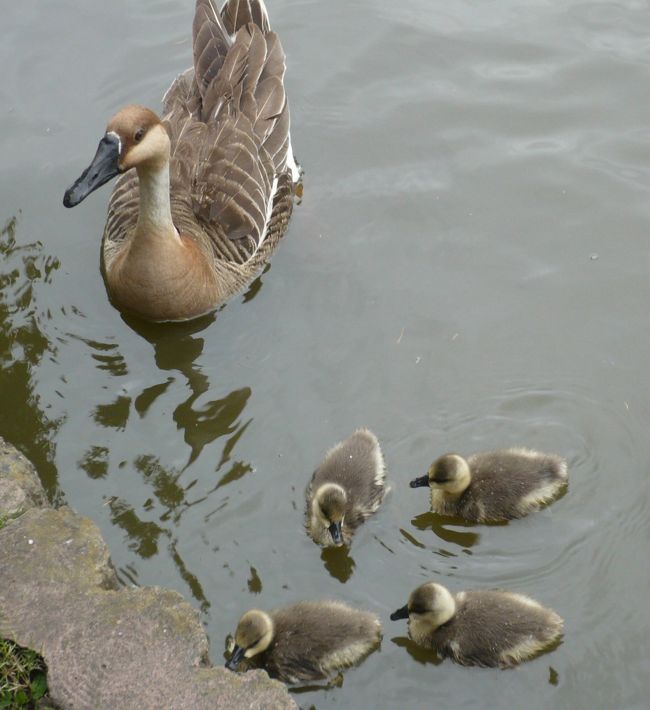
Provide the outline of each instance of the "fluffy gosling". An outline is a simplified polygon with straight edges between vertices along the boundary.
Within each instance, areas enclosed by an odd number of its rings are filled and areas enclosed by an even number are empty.
[[[333,447],[313,475],[306,489],[306,526],[308,533],[317,544],[324,546],[334,546],[349,545],[354,531],[364,520],[378,509],[385,495],[385,464],[377,437],[368,429],[361,429]]]
[[[456,454],[447,454],[434,461],[427,474],[411,481],[410,487],[430,486],[432,511],[440,514],[460,517],[470,522],[498,522],[522,517],[554,499],[568,482],[567,462],[559,456],[521,448],[514,448],[476,454],[466,459]]]
[[[340,602],[328,601],[304,601],[287,607],[267,612],[255,609],[246,612],[239,621],[235,634],[235,645],[226,667],[234,671],[243,659],[251,659],[251,666],[264,668],[270,676],[291,684],[330,678],[334,674],[361,661],[367,655],[378,648],[381,640],[381,625],[377,617],[371,613],[354,609]]]
[[[506,591],[468,591],[453,595],[442,585],[430,582],[418,587],[412,592],[406,605],[391,614],[391,620],[408,618],[408,636],[420,646],[434,650],[442,657],[449,657],[461,665],[488,667],[511,667],[540,653],[559,640],[563,629],[563,621],[558,614],[526,596]]]

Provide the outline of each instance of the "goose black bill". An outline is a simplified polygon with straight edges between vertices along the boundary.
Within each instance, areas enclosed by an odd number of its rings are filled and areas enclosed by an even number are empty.
[[[95,155],[91,163],[71,187],[66,190],[63,201],[64,206],[70,208],[76,206],[92,192],[120,173],[118,162],[120,149],[120,141],[118,136],[114,134],[107,134],[100,141]]]

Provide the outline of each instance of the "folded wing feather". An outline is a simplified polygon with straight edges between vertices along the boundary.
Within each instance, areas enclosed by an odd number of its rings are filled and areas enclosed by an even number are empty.
[[[194,26],[195,81],[201,98],[197,117],[209,132],[199,142],[193,135],[192,147],[174,146],[176,151],[199,150],[190,163],[195,171],[192,182],[195,214],[206,222],[217,221],[230,239],[251,238],[254,251],[263,240],[275,176],[285,169],[288,144],[289,114],[283,83],[285,57],[277,36],[270,30],[265,9],[257,0],[230,0],[223,9],[223,17],[217,13],[214,0],[198,0]],[[193,132],[189,126],[178,132],[177,142],[182,144]],[[232,29],[237,32],[233,37],[228,31]]]

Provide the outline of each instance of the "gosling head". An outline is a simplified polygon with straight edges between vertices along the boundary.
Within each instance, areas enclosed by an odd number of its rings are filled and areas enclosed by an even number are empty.
[[[451,495],[457,495],[463,492],[470,484],[471,476],[469,464],[464,458],[456,454],[446,454],[434,461],[425,476],[418,477],[409,483],[412,488],[427,486],[438,488]]]
[[[240,619],[235,634],[235,645],[230,658],[225,665],[229,670],[235,670],[243,658],[250,658],[266,650],[269,646],[273,638],[274,632],[273,622],[269,614],[263,611],[254,609],[245,613]]]
[[[391,614],[390,619],[395,620],[408,618],[410,622],[426,625],[434,629],[449,621],[454,615],[456,610],[456,604],[452,595],[444,586],[433,582],[429,582],[421,585],[412,592],[406,605]]]
[[[342,527],[347,500],[347,495],[344,489],[340,485],[332,483],[325,483],[316,490],[313,500],[312,505],[313,512],[316,518],[328,529],[333,541],[336,546],[343,546]]]
[[[75,207],[92,192],[117,175],[137,166],[159,167],[169,160],[170,142],[168,135],[158,116],[148,108],[136,105],[130,105],[120,110],[108,123],[105,134],[101,140],[91,164],[65,193],[63,203],[67,207]]]

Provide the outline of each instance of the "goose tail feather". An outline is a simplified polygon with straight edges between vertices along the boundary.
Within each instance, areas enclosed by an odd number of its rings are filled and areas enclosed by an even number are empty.
[[[267,10],[263,0],[228,0],[224,6],[222,12],[222,16],[225,26],[230,34],[234,35],[241,27],[249,23],[253,23],[259,27],[265,35],[270,29],[270,24]]]
[[[216,0],[197,0],[193,26],[193,46],[195,78],[200,91],[203,96],[221,69],[232,44],[232,40],[217,9]]]

